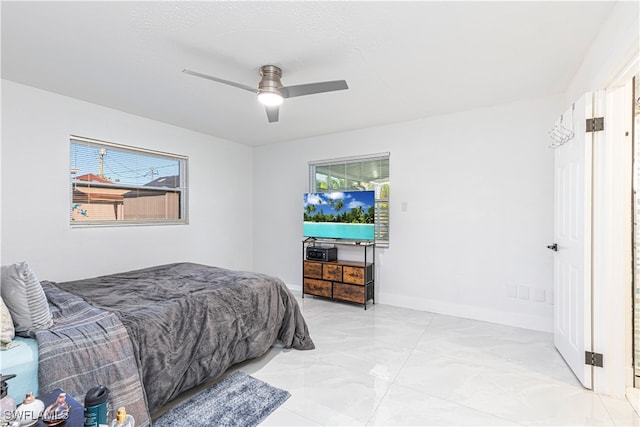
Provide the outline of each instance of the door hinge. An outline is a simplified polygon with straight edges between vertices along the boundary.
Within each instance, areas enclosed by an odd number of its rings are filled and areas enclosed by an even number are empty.
[[[597,118],[586,119],[586,132],[593,132],[600,131],[604,130],[604,117],[595,117]]]
[[[593,352],[585,351],[585,364],[597,367],[603,367],[603,354]]]

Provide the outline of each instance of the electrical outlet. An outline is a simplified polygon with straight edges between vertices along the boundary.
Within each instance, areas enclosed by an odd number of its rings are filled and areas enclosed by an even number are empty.
[[[528,300],[529,298],[529,287],[524,285],[520,285],[519,287],[518,285],[518,297],[521,299]]]
[[[534,300],[537,302],[545,302],[546,300],[546,294],[545,289],[539,288],[535,288],[534,291]]]
[[[514,285],[508,285],[507,288],[507,296],[510,298],[517,298],[517,287]]]

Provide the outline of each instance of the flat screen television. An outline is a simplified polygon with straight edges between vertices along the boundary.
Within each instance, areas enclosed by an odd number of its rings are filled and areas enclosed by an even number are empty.
[[[330,192],[304,193],[303,237],[354,240],[374,240],[375,236],[374,218],[375,214],[375,191],[346,191],[342,192]]]

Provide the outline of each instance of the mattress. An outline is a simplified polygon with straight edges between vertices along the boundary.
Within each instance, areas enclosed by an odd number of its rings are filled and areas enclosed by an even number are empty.
[[[20,344],[8,350],[0,351],[0,370],[3,375],[15,374],[16,377],[7,381],[8,387],[8,394],[16,400],[16,403],[20,403],[28,392],[32,392],[36,397],[39,393],[38,386],[38,349],[37,340],[32,338],[15,337],[13,341]]]

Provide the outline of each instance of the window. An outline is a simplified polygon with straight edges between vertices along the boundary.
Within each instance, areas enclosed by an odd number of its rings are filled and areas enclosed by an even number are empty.
[[[70,221],[72,225],[182,224],[186,224],[186,187],[187,157],[104,142],[75,136],[70,137]]]
[[[389,153],[374,155],[309,162],[310,191],[323,192],[340,191],[375,190],[375,239],[377,244],[384,246],[389,245]]]

